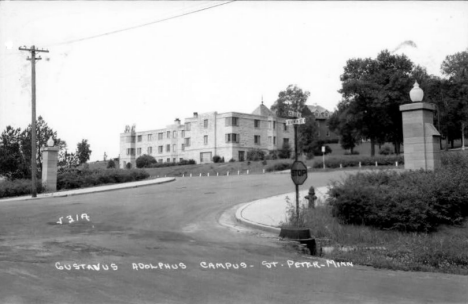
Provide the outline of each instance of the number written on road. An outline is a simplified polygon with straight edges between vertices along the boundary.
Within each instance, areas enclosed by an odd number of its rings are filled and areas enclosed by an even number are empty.
[[[82,215],[75,214],[77,215],[69,215],[65,217],[60,217],[58,222],[57,220],[57,224],[70,224],[74,222],[82,221],[87,220],[85,221],[90,221],[90,220],[89,216],[85,213],[80,214]]]

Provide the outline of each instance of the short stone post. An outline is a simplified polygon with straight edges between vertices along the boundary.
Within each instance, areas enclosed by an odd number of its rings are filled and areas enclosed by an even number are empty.
[[[58,155],[59,147],[54,147],[54,142],[52,138],[50,138],[47,143],[48,147],[44,147],[42,154],[43,161],[42,174],[42,183],[45,188],[45,192],[53,192],[57,191],[57,175]]]

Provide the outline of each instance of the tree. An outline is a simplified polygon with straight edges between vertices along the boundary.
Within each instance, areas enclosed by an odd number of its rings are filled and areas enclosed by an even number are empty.
[[[339,134],[340,136],[340,143],[343,149],[348,149],[353,153],[355,147],[359,144],[361,136],[357,127],[356,126],[356,122],[353,115],[349,113],[348,108],[344,105],[340,103],[337,110],[335,111],[329,119],[329,126],[330,130]]]
[[[51,137],[54,141],[56,146],[58,146],[62,152],[66,149],[66,143],[57,137],[57,132],[52,129],[48,127],[48,125],[42,117],[43,116],[39,116],[36,125],[36,140],[37,152],[36,157],[37,163],[38,173],[42,171],[42,153],[43,147],[47,146],[47,142]],[[32,151],[31,144],[31,124],[21,133],[21,151],[25,158],[25,162],[28,168],[32,167],[31,166],[31,155]]]
[[[115,163],[113,159],[111,159],[108,161],[107,168],[109,169],[114,168],[116,167]]]
[[[152,164],[157,163],[156,159],[153,156],[144,154],[144,155],[139,156],[136,160],[136,164],[137,168],[143,168],[148,167]]]
[[[22,154],[20,145],[21,141],[21,129],[19,128],[15,129],[8,125],[1,135],[0,148],[0,175],[3,175],[11,179],[28,178],[30,175],[30,170],[25,161],[25,156]]]
[[[286,90],[279,93],[278,98],[275,102],[270,108],[274,112],[278,115],[276,116],[286,118],[291,118],[288,114],[289,111],[299,112],[303,109],[310,94],[308,91],[303,92],[300,88],[295,85],[289,85]]]
[[[304,153],[308,155],[312,153],[315,143],[317,139],[317,127],[315,118],[307,107],[304,107],[303,114],[302,116],[305,118],[305,123],[298,125],[297,132],[298,130],[298,150],[300,154]]]
[[[449,81],[455,86],[452,90],[452,97],[455,99],[458,106],[459,114],[459,121],[456,123],[460,126],[461,132],[462,144],[464,144],[464,131],[468,115],[468,51],[464,51],[446,57],[441,66],[441,70],[443,74],[449,77]],[[453,147],[453,141],[452,144]]]
[[[90,149],[90,146],[85,138],[81,141],[82,142],[77,144],[76,156],[77,156],[79,160],[79,164],[82,164],[87,162],[90,158],[90,156],[92,152]]]
[[[354,116],[353,128],[364,137],[371,140],[371,155],[375,156],[375,144],[391,140],[396,146],[397,153],[399,153],[399,147],[403,140],[402,121],[399,105],[409,102],[408,92],[410,91],[412,83],[411,75],[414,65],[405,55],[392,55],[385,49],[374,59],[369,58],[348,60],[341,77],[342,87],[339,92],[343,95],[342,106],[346,108],[349,114]]]

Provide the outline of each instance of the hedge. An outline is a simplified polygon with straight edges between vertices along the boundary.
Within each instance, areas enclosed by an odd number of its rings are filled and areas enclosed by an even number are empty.
[[[343,168],[348,167],[355,167],[359,166],[359,162],[361,162],[361,166],[375,166],[376,161],[379,166],[395,166],[395,163],[404,164],[404,159],[403,155],[391,155],[387,156],[382,155],[373,157],[369,156],[353,156],[333,157],[325,158],[325,164],[327,168],[340,168],[340,163]],[[323,163],[321,159],[314,162],[313,168],[323,168]]]
[[[340,219],[343,223],[349,224],[366,225],[388,230],[394,230],[411,232],[428,232],[436,230],[439,225],[460,225],[468,215],[468,156],[452,155],[445,155],[442,159],[443,167],[434,171],[409,171],[400,173],[393,171],[384,171],[360,173],[350,176],[342,182],[335,182],[329,192],[333,215]]]
[[[0,181],[0,198],[26,195],[30,195],[32,192],[32,184],[31,180],[23,179],[18,179],[14,180],[8,180]],[[36,188],[38,193],[42,193],[44,190],[41,180],[37,180]]]

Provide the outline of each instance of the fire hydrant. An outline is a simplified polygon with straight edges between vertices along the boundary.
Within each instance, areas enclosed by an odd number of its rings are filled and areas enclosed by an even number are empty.
[[[312,185],[309,189],[308,195],[304,197],[309,201],[308,208],[315,208],[315,201],[317,198],[315,194],[315,190],[313,186]]]

